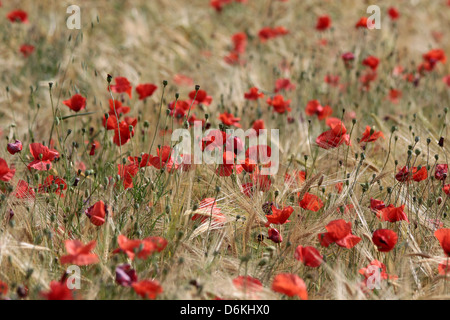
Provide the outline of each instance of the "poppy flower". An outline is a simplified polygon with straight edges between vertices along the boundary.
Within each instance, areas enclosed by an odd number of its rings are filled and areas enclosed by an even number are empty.
[[[167,146],[162,146],[157,149],[157,156],[153,157],[154,156],[150,156],[150,161],[151,165],[158,169],[160,169],[166,167],[167,165],[171,160],[172,154],[173,154],[173,150],[171,147]]]
[[[290,79],[286,78],[279,78],[281,79],[277,79],[275,85],[275,93],[277,93],[283,90],[286,91],[294,90],[296,86],[295,85],[291,83]]]
[[[408,217],[404,211],[405,204],[399,207],[394,207],[394,205],[390,204],[389,206],[377,211],[377,217],[383,221],[388,221],[392,223],[400,221],[405,221],[409,223]]]
[[[240,32],[235,34],[231,37],[234,46],[233,51],[239,54],[241,54],[245,53],[247,44],[247,37],[246,33],[242,32]]]
[[[330,106],[327,106],[323,107],[318,100],[312,100],[307,103],[307,105],[305,111],[306,115],[310,116],[317,115],[319,120],[323,120],[331,116],[332,112],[333,112]]]
[[[331,129],[322,133],[322,134],[317,137],[316,142],[319,147],[326,149],[334,148],[338,147],[342,144],[351,145],[350,140],[350,135],[346,134],[347,130],[343,124],[340,120],[336,121],[333,118],[333,121],[327,121],[327,125],[329,125]]]
[[[15,197],[21,199],[25,199],[30,198],[34,199],[35,197],[35,192],[33,188],[29,187],[28,183],[27,182],[23,180],[19,180],[16,190]]]
[[[377,246],[379,252],[388,252],[392,250],[395,246],[397,242],[398,238],[398,237],[397,233],[391,230],[387,229],[377,229],[373,234],[372,239],[373,243]]]
[[[28,15],[25,11],[21,10],[14,10],[9,13],[8,12],[7,18],[12,22],[28,23]]]
[[[131,100],[132,96],[132,87],[130,83],[127,78],[123,77],[116,77],[115,79],[115,83],[114,85],[110,85],[111,89],[112,92],[117,93],[126,93],[129,97]]]
[[[138,278],[135,270],[131,268],[132,267],[128,264],[124,264],[117,266],[115,270],[116,276],[116,283],[124,287],[131,287],[133,283],[137,282]]]
[[[251,146],[247,149],[245,153],[245,157],[252,161],[254,162],[252,163],[259,163],[257,162],[264,163],[269,163],[272,152],[270,147],[266,145],[257,145],[255,146]]]
[[[16,139],[14,143],[9,143],[7,146],[7,151],[12,155],[17,154],[15,153],[21,152],[21,151],[23,147],[21,141],[17,140]]]
[[[390,16],[391,20],[395,21],[396,20],[400,17],[400,14],[398,10],[394,7],[390,7],[388,10],[388,15]]]
[[[267,99],[267,104],[268,104],[273,107],[275,112],[282,114],[288,112],[292,111],[291,110],[290,106],[291,100],[284,100],[284,97],[281,95],[275,95],[274,97],[270,98]]]
[[[343,190],[343,182],[338,182],[335,186],[335,188],[338,194],[341,194]]]
[[[97,255],[90,252],[96,247],[96,240],[92,241],[85,245],[78,240],[66,240],[65,245],[68,255],[62,256],[60,259],[61,264],[73,264],[79,266],[84,266],[98,263],[99,259]]]
[[[375,211],[383,209],[386,207],[383,201],[371,198],[370,201],[370,208]]]
[[[446,184],[448,185],[444,185],[444,187],[442,189],[445,194],[449,196],[450,196],[450,184]]]
[[[181,86],[193,86],[194,84],[194,83],[193,79],[185,75],[181,74],[175,74],[173,78],[174,83]]]
[[[269,191],[272,182],[269,175],[263,175],[258,171],[260,170],[255,170],[251,175],[250,177],[253,183],[254,187],[260,191],[266,192]]]
[[[28,57],[34,52],[35,48],[33,45],[25,44],[24,44],[20,47],[20,51],[26,59]]]
[[[299,245],[296,249],[294,254],[294,258],[297,260],[302,262],[306,266],[315,268],[321,265],[323,261],[323,257],[322,256],[316,248],[310,246],[306,247]]]
[[[139,171],[139,167],[137,165],[133,164],[125,165],[119,164],[118,167],[118,175],[122,178],[123,182],[124,189],[128,189],[133,187],[133,179]]]
[[[327,74],[324,78],[324,82],[330,85],[335,87],[339,85],[340,77],[337,75],[333,75]]]
[[[275,243],[281,243],[283,240],[282,236],[278,230],[274,228],[272,228],[268,230],[268,239],[269,239]]]
[[[402,96],[402,92],[400,90],[392,89],[389,92],[388,98],[392,103],[397,104],[398,104],[400,99]]]
[[[263,286],[261,282],[257,279],[250,276],[239,276],[232,280],[233,285],[239,290],[249,292],[258,292],[263,290]]]
[[[377,73],[374,71],[370,70],[362,75],[359,79],[359,80],[363,86],[362,89],[366,91],[368,91],[370,88],[371,83],[375,81],[377,78]]]
[[[158,87],[155,85],[151,83],[144,83],[146,84],[141,84],[136,87],[136,92],[137,92],[139,96],[139,100],[143,100],[149,97],[151,97]]]
[[[371,142],[375,141],[380,138],[385,138],[383,133],[381,131],[377,131],[373,130],[370,126],[366,126],[365,132],[364,132],[362,137],[360,141],[360,143],[367,142]]]
[[[331,25],[331,18],[327,15],[322,15],[324,16],[319,16],[317,20],[316,29],[320,31],[323,31],[329,29]]]
[[[395,177],[397,181],[402,182],[406,182],[411,181],[411,179],[417,182],[422,181],[428,178],[428,172],[426,168],[427,167],[421,167],[420,169],[417,167],[413,167],[411,171],[410,171],[408,167],[405,166],[399,170]]]
[[[0,180],[6,182],[10,181],[14,176],[16,170],[15,169],[11,169],[9,168],[7,163],[4,159],[0,158]]]
[[[345,248],[350,249],[359,243],[362,239],[352,234],[351,226],[351,222],[347,222],[341,219],[332,221],[325,227],[328,232],[319,234],[318,236],[320,244],[324,247],[328,247],[330,244],[335,243],[339,246]]]
[[[450,87],[450,75],[443,77],[443,79],[442,79],[445,84],[449,87]]]
[[[214,224],[219,225],[223,224],[226,220],[224,215],[221,212],[221,208],[217,207],[215,198],[204,198],[200,203],[199,208],[195,212],[191,219],[193,221],[200,220],[201,223],[209,223],[211,218]]]
[[[260,119],[258,120],[256,120],[253,122],[252,129],[256,131],[256,135],[259,136],[260,132],[260,130],[264,130],[265,129],[265,125],[264,120]]]
[[[263,43],[270,39],[285,35],[289,33],[289,31],[284,27],[280,26],[272,28],[270,27],[265,27],[261,29],[258,33],[258,36]]]
[[[264,94],[258,91],[260,90],[256,87],[251,87],[253,88],[250,88],[249,92],[248,92],[244,94],[244,98],[248,100],[257,100],[264,97]]]
[[[212,97],[207,95],[207,92],[204,90],[197,90],[199,91],[194,90],[189,93],[189,97],[195,104],[199,104],[203,105],[208,106],[210,105],[212,101]]]
[[[272,290],[276,292],[284,294],[290,297],[297,296],[303,300],[308,300],[308,295],[306,285],[304,281],[299,277],[295,274],[282,273],[275,276],[275,277],[272,283]]]
[[[131,108],[127,106],[124,106],[120,100],[117,100],[109,99],[109,105],[110,111],[108,112],[110,116],[116,116],[116,114],[119,119],[122,114],[127,114],[130,112]],[[115,127],[117,127],[117,119],[115,122]]]
[[[376,70],[379,64],[379,59],[377,57],[373,56],[370,56],[368,57],[362,61],[362,65],[370,67],[374,72]]]
[[[271,224],[280,224],[278,225],[284,224],[287,222],[289,222],[288,219],[290,217],[294,210],[291,206],[281,209],[279,209],[274,206],[272,206],[272,214],[270,215],[266,215],[267,220],[266,227],[267,227]]]
[[[6,296],[6,295],[8,291],[8,285],[5,283],[1,281],[0,282],[0,297],[5,296]]]
[[[92,224],[96,226],[100,226],[104,224],[108,213],[106,206],[103,201],[100,200],[92,206],[87,209],[86,209],[85,213],[90,220]]]
[[[224,61],[228,64],[231,65],[235,65],[239,63],[240,63],[240,56],[237,52],[233,51],[231,51],[228,55],[224,57]]]
[[[315,212],[319,211],[324,205],[321,199],[315,195],[311,194],[307,192],[300,201],[299,204],[303,209],[308,210]],[[298,197],[300,194],[299,192]]]
[[[52,163],[50,163],[59,157],[59,153],[55,150],[49,148],[39,143],[33,143],[29,145],[30,151],[34,159],[31,163],[27,164],[29,169],[33,168],[39,171],[44,171],[52,168]]]
[[[72,110],[76,112],[78,112],[86,107],[86,98],[85,98],[79,94],[75,94],[75,95],[71,97],[71,99],[63,101],[63,104],[67,106]]]
[[[306,178],[306,174],[305,171],[294,171],[293,176],[292,176],[288,173],[285,174],[285,176],[284,180],[285,184],[291,185],[296,183],[300,185],[300,184],[304,182]]]
[[[351,52],[347,52],[343,54],[342,55],[341,57],[344,62],[346,68],[348,69],[352,67],[352,62],[354,61],[355,57],[353,53]]]
[[[137,119],[136,118],[132,118],[126,117],[125,120],[119,123],[119,126],[114,129],[115,134],[113,138],[113,142],[118,146],[121,146],[129,142],[132,136],[133,138],[134,134],[134,127],[135,127],[137,123]]]
[[[445,262],[446,263],[440,263],[438,266],[438,271],[440,275],[445,275],[443,276],[450,274],[450,266],[449,264]]]
[[[440,49],[433,49],[423,55],[423,59],[427,62],[434,66],[437,62],[446,63],[446,58],[444,50]]]
[[[364,276],[365,279],[364,279],[363,283],[364,287],[368,288],[368,281],[372,281],[375,280],[374,275],[378,274],[381,281],[382,280],[393,279],[397,279],[398,277],[394,275],[391,275],[387,274],[386,270],[387,270],[385,265],[381,262],[377,260],[372,260],[368,266],[364,268],[359,269],[359,273]]]
[[[447,178],[448,170],[448,165],[446,164],[437,164],[435,170],[435,176],[436,180],[442,181],[446,179]]]
[[[135,292],[143,298],[145,299],[149,299],[154,300],[157,296],[163,292],[163,289],[157,280],[143,280],[141,281],[132,283],[132,286]]]
[[[41,193],[49,193],[51,192],[62,196],[63,198],[63,194],[61,192],[67,189],[67,184],[64,179],[50,175],[45,179],[43,184],[39,184],[38,188],[38,192]]]
[[[356,23],[355,28],[367,28],[368,26],[367,27],[368,18],[366,17],[361,17],[359,21]]]
[[[157,252],[161,252],[166,247],[168,242],[164,238],[158,237],[149,237],[142,240],[131,240],[123,235],[119,235],[118,240],[119,248],[113,251],[113,253],[119,253],[124,252],[132,261],[137,257],[144,260],[150,256]]]
[[[443,228],[435,231],[434,235],[438,240],[443,250],[447,257],[450,257],[450,229],[448,229]]]
[[[222,123],[227,126],[234,126],[240,128],[241,126],[238,122],[242,119],[240,118],[236,118],[233,114],[225,112],[219,115],[219,121],[220,119]]]
[[[46,298],[48,300],[73,300],[73,295],[72,291],[68,288],[67,284],[64,280],[63,282],[57,281],[51,281],[50,286],[50,290],[46,292],[42,292],[40,293],[42,297]]]

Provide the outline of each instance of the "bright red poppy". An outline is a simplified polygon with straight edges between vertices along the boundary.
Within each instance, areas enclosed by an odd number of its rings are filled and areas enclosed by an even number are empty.
[[[206,91],[201,89],[197,91],[194,90],[189,93],[189,97],[194,104],[199,104],[203,105],[208,106],[210,105],[212,101],[212,97],[208,95]]]
[[[313,268],[317,267],[321,265],[323,261],[323,258],[319,251],[315,248],[310,246],[304,247],[300,245],[296,248],[294,255],[294,258],[299,261],[300,261],[305,265]]]
[[[327,15],[322,15],[324,16],[319,16],[317,20],[316,29],[320,31],[323,31],[329,29],[331,26],[331,18]]]
[[[137,123],[137,119],[133,118],[125,117],[125,120],[119,123],[119,126],[115,128],[114,129],[115,134],[113,138],[113,142],[118,146],[121,146],[129,142],[132,136],[133,138],[134,134],[134,129]]]
[[[271,224],[278,224],[280,225],[289,222],[288,219],[294,211],[294,209],[290,206],[286,207],[282,209],[279,209],[274,206],[272,206],[272,214],[270,215],[266,215],[267,220],[266,227],[267,227]]]
[[[26,44],[24,44],[20,47],[20,51],[25,58],[29,57],[35,50],[35,47],[32,45]]]
[[[96,240],[92,241],[85,245],[79,240],[66,240],[65,245],[68,255],[62,256],[60,259],[61,264],[73,264],[79,266],[84,266],[98,263],[99,259],[97,255],[91,252],[96,246]]]
[[[344,125],[339,119],[335,119],[329,118],[326,123],[331,129],[322,133],[322,134],[317,137],[316,142],[319,147],[325,149],[337,148],[342,144],[351,145],[350,141],[350,137],[347,133],[347,130]],[[328,120],[332,119],[334,121],[328,121]]]
[[[324,205],[321,199],[315,195],[309,193],[305,193],[305,194],[301,200],[300,200],[299,204],[303,209],[308,210],[315,212],[319,211]],[[299,192],[298,197],[300,194]]]
[[[76,112],[78,112],[86,107],[86,98],[79,94],[76,94],[73,96],[68,100],[63,101],[63,104],[67,106],[72,110]]]
[[[8,285],[4,282],[0,281],[0,299],[2,296],[6,296],[6,295],[8,291]]]
[[[143,100],[147,98],[152,96],[155,91],[156,91],[158,87],[156,85],[148,83],[149,84],[139,84],[136,88],[136,92],[137,92],[139,96],[139,100]]]
[[[347,222],[341,219],[332,221],[325,227],[328,232],[319,234],[318,236],[320,244],[324,247],[328,247],[330,244],[335,243],[339,246],[345,248],[350,249],[359,243],[362,239],[352,234],[351,226],[351,222]]]
[[[257,100],[264,97],[264,94],[260,92],[258,88],[257,87],[253,87],[251,88],[250,88],[249,92],[248,92],[244,94],[244,98],[248,100]]]
[[[9,168],[7,163],[4,159],[0,158],[0,180],[6,182],[8,182],[14,177],[15,173],[16,170],[13,168]]]
[[[93,225],[98,226],[104,225],[108,211],[105,203],[101,200],[97,202],[92,206],[87,209],[86,209],[85,213]]]
[[[143,280],[141,281],[132,283],[132,286],[135,292],[143,298],[152,300],[156,299],[157,296],[163,292],[163,289],[157,280]]]
[[[118,240],[119,248],[113,251],[113,253],[118,253],[122,252],[126,254],[132,261],[137,257],[144,260],[146,259],[155,253],[164,250],[168,243],[164,238],[158,237],[148,237],[143,240],[131,240],[123,235],[119,235]]]
[[[124,77],[116,77],[115,79],[115,83],[114,85],[110,85],[111,89],[112,92],[117,93],[126,93],[129,97],[131,100],[132,96],[132,87],[128,79]]]
[[[30,170],[32,168],[36,170],[43,171],[48,170],[52,168],[52,163],[55,159],[59,158],[59,154],[56,150],[50,149],[40,143],[33,143],[29,145],[30,151],[34,159],[32,162],[27,165]]]
[[[434,235],[438,240],[443,250],[447,257],[450,257],[450,229],[448,229],[443,228],[435,231]]]
[[[10,12],[9,12],[7,16],[7,17],[11,22],[28,23],[28,15],[25,11],[21,10],[14,10]]]
[[[267,99],[267,103],[274,108],[274,111],[281,114],[286,113],[291,111],[290,105],[291,101],[292,100],[285,100],[283,96],[281,95],[275,95],[274,97],[270,98]]]
[[[47,299],[48,300],[73,300],[73,295],[72,291],[68,288],[66,281],[51,281],[50,286],[50,290],[45,292],[41,292],[41,296]]]
[[[261,282],[257,279],[250,276],[239,276],[232,280],[233,284],[238,290],[248,292],[258,292],[263,290],[263,286]]]
[[[390,16],[391,20],[397,20],[400,16],[400,14],[398,10],[394,7],[390,7],[388,10],[388,15]]]
[[[383,133],[381,131],[377,131],[373,130],[370,126],[366,126],[365,132],[364,132],[362,137],[360,141],[360,143],[367,142],[371,142],[375,141],[380,138],[385,138]]]
[[[388,252],[392,250],[395,246],[398,240],[398,236],[396,232],[388,229],[377,229],[373,234],[372,239],[373,243],[377,246],[379,252]]]
[[[367,27],[368,18],[366,17],[361,17],[359,21],[356,23],[355,28],[367,28],[368,26]]]
[[[35,197],[35,193],[34,189],[29,186],[27,182],[23,180],[19,180],[16,190],[15,195],[16,198],[23,199],[34,199]]]
[[[294,90],[297,87],[292,83],[291,83],[290,79],[286,78],[279,78],[281,79],[277,79],[275,85],[275,93],[277,93],[283,90],[286,91]]]
[[[50,175],[45,179],[43,184],[39,184],[38,188],[38,192],[41,193],[54,193],[63,197],[62,191],[66,190],[67,188],[67,184],[64,179]]]
[[[379,200],[371,198],[370,201],[370,208],[375,211],[383,209],[386,207],[385,204],[382,200]]]
[[[405,221],[409,223],[408,217],[404,211],[405,204],[399,207],[394,207],[394,205],[390,204],[389,206],[377,211],[377,217],[383,221],[388,221],[392,223],[401,221]]]
[[[233,114],[225,112],[219,115],[219,119],[224,125],[229,126],[234,126],[240,128],[241,126],[239,122],[242,119],[240,118],[236,118]]]
[[[304,281],[299,277],[295,274],[282,273],[275,276],[275,277],[272,283],[272,290],[276,292],[284,294],[290,297],[297,296],[303,300],[308,300],[308,295],[306,285]]]
[[[124,189],[128,189],[133,187],[133,179],[137,174],[139,170],[138,166],[134,164],[130,164],[126,165],[119,164],[118,167],[118,174],[121,178],[123,181],[123,185]]]
[[[379,64],[379,59],[377,57],[373,56],[370,56],[368,57],[362,61],[362,63],[364,66],[368,66],[370,68],[374,71],[376,70]]]
[[[329,106],[322,106],[318,100],[312,100],[307,103],[307,105],[305,111],[306,115],[310,116],[317,115],[319,120],[323,120],[327,118],[331,115],[333,111],[331,107]]]

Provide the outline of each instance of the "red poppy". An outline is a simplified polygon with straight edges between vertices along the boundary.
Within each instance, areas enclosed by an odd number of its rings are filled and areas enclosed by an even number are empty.
[[[86,98],[85,98],[79,94],[76,94],[73,96],[68,100],[63,101],[63,104],[67,106],[72,110],[76,112],[78,112],[86,107]]]
[[[324,82],[332,86],[338,86],[339,84],[340,77],[337,75],[331,75],[327,74],[324,78]]]
[[[258,36],[263,43],[270,39],[285,35],[289,33],[289,31],[284,27],[280,26],[272,28],[270,27],[265,27],[260,30],[258,34]]]
[[[276,94],[282,90],[286,91],[293,90],[294,90],[296,86],[295,85],[291,83],[290,79],[286,78],[281,78],[276,80],[275,89]]]
[[[125,120],[119,123],[119,126],[114,129],[115,134],[113,138],[113,142],[118,146],[121,146],[129,142],[132,136],[133,138],[134,134],[134,128],[137,124],[137,120],[138,119],[134,118],[125,117]]]
[[[392,89],[389,91],[389,95],[388,98],[392,103],[397,104],[398,104],[400,99],[402,96],[402,92],[400,90]]]
[[[35,192],[33,188],[29,187],[28,183],[27,182],[23,180],[19,180],[16,190],[15,196],[20,199],[25,199],[30,198],[34,199],[35,197]]]
[[[264,120],[260,119],[259,120],[255,120],[252,126],[252,129],[256,131],[256,135],[259,136],[260,132],[260,130],[264,130],[265,129],[265,125]]]
[[[379,63],[379,59],[377,57],[373,56],[370,56],[368,57],[362,61],[362,65],[370,67],[374,72],[377,68]]]
[[[446,184],[448,185],[444,185],[444,187],[442,189],[446,195],[450,196],[450,184]]]
[[[233,114],[225,112],[225,113],[219,115],[219,118],[224,125],[229,126],[234,126],[240,128],[241,126],[238,122],[242,119],[240,118],[236,118]]]
[[[344,186],[343,182],[338,182],[335,186],[335,188],[338,194],[339,192],[339,194],[342,193],[343,189],[343,184]]]
[[[130,83],[127,78],[123,77],[116,77],[115,80],[116,85],[110,85],[111,89],[112,92],[117,93],[124,93],[128,94],[128,95],[131,100],[132,96],[132,87]]]
[[[435,65],[437,62],[446,63],[446,58],[444,50],[440,49],[433,49],[423,55],[423,59],[432,65]]]
[[[341,219],[332,221],[325,227],[328,232],[319,234],[318,236],[320,244],[324,247],[328,247],[330,244],[335,243],[339,246],[345,248],[350,249],[359,243],[362,239],[358,237],[353,235],[351,229],[351,222],[347,222]]]
[[[388,9],[388,13],[391,19],[393,20],[397,20],[400,16],[400,14],[398,10],[394,7],[391,7]]]
[[[59,157],[59,153],[55,150],[49,148],[39,143],[31,143],[30,146],[30,152],[34,159],[31,163],[28,164],[28,168],[30,169],[32,168],[41,171],[47,170],[52,168],[52,164],[51,162]]]
[[[157,149],[157,156],[153,157],[154,156],[150,156],[150,161],[151,165],[158,169],[161,169],[167,166],[167,164],[171,161],[171,157],[173,152],[172,148],[168,146],[162,146]]]
[[[368,18],[366,17],[361,17],[359,21],[356,23],[355,28],[367,28],[368,26],[367,27]]]
[[[25,44],[24,44],[20,47],[20,51],[26,59],[28,57],[34,52],[35,48],[33,45]]]
[[[344,62],[346,68],[348,69],[352,67],[352,62],[354,61],[355,57],[353,53],[351,52],[347,52],[343,54],[342,55],[341,57]]]
[[[9,143],[7,146],[7,150],[9,153],[13,155],[21,151],[23,147],[21,141],[17,140],[16,139],[14,143]]]
[[[128,264],[123,264],[116,267],[116,283],[124,287],[131,287],[133,283],[137,282],[138,280],[137,274],[135,270],[131,268],[132,267]]]
[[[337,119],[331,119],[334,121],[327,121],[327,125],[329,125],[331,129],[322,133],[316,140],[319,147],[326,149],[335,148],[339,146],[344,143],[347,145],[351,145],[350,138],[348,134],[346,134],[347,130],[341,121]]]
[[[143,100],[147,98],[152,96],[155,91],[156,91],[158,87],[156,85],[152,84],[148,83],[150,84],[139,84],[136,88],[136,92],[137,92],[139,96],[139,100]]]
[[[103,201],[100,200],[92,206],[87,209],[86,209],[85,213],[90,220],[92,224],[96,226],[100,226],[104,224],[108,213],[106,206]]]
[[[264,94],[258,91],[260,90],[256,87],[251,87],[253,88],[250,88],[249,92],[248,92],[244,94],[244,98],[248,100],[257,100],[264,97]]]
[[[360,143],[365,142],[371,142],[375,141],[380,138],[385,138],[383,133],[381,131],[377,131],[373,130],[370,126],[366,126],[365,132],[364,132],[362,137],[360,141]]]
[[[400,221],[406,221],[409,223],[408,217],[404,211],[405,204],[399,207],[394,207],[394,205],[390,204],[389,206],[377,211],[377,217],[383,221],[388,221],[392,223]]]
[[[370,208],[375,211],[383,209],[386,207],[383,201],[371,198],[370,201]]]
[[[46,292],[41,292],[41,295],[48,300],[73,300],[73,296],[72,292],[68,287],[66,282],[64,281],[62,282],[58,281],[51,281],[50,286],[50,290]]]
[[[440,275],[446,275],[450,274],[450,265],[446,262],[444,263],[440,263],[438,266],[438,271]]]
[[[8,291],[8,285],[5,283],[1,281],[0,282],[0,297],[5,296],[6,296],[6,295]]]
[[[397,242],[398,238],[398,237],[397,233],[391,230],[387,229],[377,229],[373,234],[372,239],[373,243],[377,246],[379,252],[388,252],[392,250],[395,246]]]
[[[49,193],[51,192],[62,196],[63,198],[63,194],[61,192],[67,189],[67,184],[64,179],[63,179],[59,177],[54,177],[53,175],[49,175],[45,180],[43,184],[39,184],[38,188],[38,192],[41,193]]]
[[[308,295],[306,285],[304,281],[299,277],[295,274],[282,273],[275,276],[272,285],[272,290],[286,295],[290,297],[297,296],[303,300],[308,300]]]
[[[410,173],[409,168],[405,166],[399,170],[395,177],[397,181],[402,182],[407,182],[412,180],[410,179],[412,179],[417,182],[422,181],[428,178],[428,172],[426,168],[427,167],[421,167],[420,169],[417,167],[413,167]]]
[[[371,279],[374,279],[374,275],[378,272],[381,281],[381,279],[385,280],[390,279],[397,279],[398,277],[394,275],[388,275],[386,272],[386,267],[384,264],[377,260],[372,260],[368,266],[359,270],[359,273],[364,276],[365,280],[364,278],[363,284],[366,289],[368,286],[368,281],[374,281]]]
[[[257,279],[250,276],[240,276],[232,280],[234,286],[239,290],[247,292],[258,292],[263,290],[263,286],[261,282]]]
[[[300,201],[299,204],[303,209],[308,210],[315,212],[319,211],[324,205],[321,199],[315,195],[308,193],[306,193]],[[298,197],[300,194],[299,192]]]
[[[122,178],[123,182],[124,189],[132,188],[133,186],[133,179],[139,171],[139,167],[137,165],[133,164],[125,165],[119,164],[118,167],[118,175]]]
[[[271,224],[278,224],[280,225],[289,222],[288,219],[290,217],[294,210],[291,206],[289,206],[280,210],[274,206],[272,206],[272,214],[270,215],[266,215],[267,220],[266,227],[267,227]]]
[[[375,71],[369,70],[369,71],[363,74],[359,79],[363,86],[362,89],[366,91],[368,91],[370,88],[370,84],[376,80],[377,78],[377,74]]]
[[[6,182],[10,181],[14,176],[16,170],[13,168],[9,168],[7,163],[4,159],[0,158],[0,180]]]
[[[322,15],[324,16],[319,16],[317,20],[316,29],[320,31],[323,31],[329,29],[331,25],[331,18],[327,15]]]
[[[118,253],[122,252],[126,254],[132,261],[136,256],[140,259],[146,259],[150,256],[157,252],[161,252],[167,246],[168,242],[164,238],[158,237],[149,237],[142,240],[131,240],[123,235],[119,235],[118,240],[119,248],[113,251],[113,253]]]
[[[443,79],[442,79],[445,84],[449,87],[450,87],[450,75],[443,77]]]
[[[268,230],[268,239],[269,239],[275,243],[281,243],[283,240],[281,233],[276,229],[274,228],[272,228]]]
[[[141,281],[132,283],[132,286],[135,292],[143,298],[145,299],[149,299],[154,300],[157,296],[163,292],[163,289],[157,280],[143,280]]]
[[[173,80],[177,85],[184,86],[193,86],[194,84],[194,83],[193,79],[185,75],[181,74],[175,74],[173,78]]]
[[[318,100],[312,100],[307,103],[307,105],[305,111],[306,115],[310,116],[317,115],[319,120],[323,120],[331,116],[332,112],[333,112],[330,106],[327,106],[323,107]]]
[[[443,229],[436,230],[434,234],[435,236],[438,240],[443,250],[447,257],[450,257],[450,229]]]
[[[22,10],[14,10],[9,13],[8,12],[7,18],[12,22],[28,23],[28,16],[26,12]]]
[[[195,104],[199,104],[203,105],[208,106],[210,105],[212,101],[212,97],[207,95],[207,92],[203,90],[198,90],[198,92],[194,90],[189,93],[189,97]]]
[[[281,114],[292,111],[291,110],[290,105],[291,100],[284,100],[284,97],[281,95],[276,95],[272,98],[268,98],[267,103],[273,107],[276,112]]]
[[[444,181],[447,177],[448,171],[448,165],[446,164],[437,164],[435,170],[435,176],[436,180]]]
[[[239,54],[241,54],[245,53],[247,44],[247,37],[246,33],[242,32],[240,32],[235,34],[231,37],[234,46],[233,51]]]
[[[92,241],[85,245],[78,240],[66,240],[65,245],[68,255],[60,257],[61,264],[73,264],[79,266],[84,266],[98,263],[99,259],[97,255],[90,252],[96,247],[96,240]]]
[[[299,245],[296,249],[294,254],[294,258],[297,260],[302,262],[306,266],[315,268],[321,265],[323,261],[323,257],[322,256],[316,248],[310,246],[306,247]]]

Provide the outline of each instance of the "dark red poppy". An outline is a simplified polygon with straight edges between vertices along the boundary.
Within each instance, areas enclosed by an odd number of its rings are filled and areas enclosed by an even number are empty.
[[[141,281],[132,283],[132,286],[135,292],[143,298],[145,299],[149,299],[154,300],[157,296],[163,292],[163,289],[157,280],[143,280]]]
[[[446,164],[437,164],[435,170],[435,176],[436,180],[444,181],[447,177],[448,173],[448,165]]]
[[[327,15],[322,15],[324,16],[319,16],[317,20],[316,29],[320,31],[323,31],[329,29],[331,25],[331,18]]]
[[[156,91],[158,87],[156,85],[152,84],[148,83],[150,84],[139,84],[136,88],[136,92],[137,92],[139,96],[139,100],[143,100],[147,98],[152,96],[155,91]]]
[[[383,209],[386,207],[383,201],[371,198],[370,201],[370,208],[375,211]]]
[[[73,96],[68,100],[63,101],[63,104],[67,106],[72,110],[76,112],[78,112],[86,107],[86,98],[85,98],[79,94],[76,94]]]
[[[447,257],[450,257],[450,229],[448,229],[443,228],[435,231],[434,235],[438,240],[443,250]]]
[[[352,234],[351,226],[351,222],[347,222],[341,219],[332,221],[325,227],[328,232],[326,233],[322,233],[318,235],[319,241],[322,246],[326,247],[335,242],[338,246],[350,249],[359,243],[362,239]]]
[[[21,152],[23,147],[21,141],[17,140],[16,139],[14,143],[9,143],[7,146],[7,151],[11,154],[13,155],[19,152]]]
[[[377,211],[377,217],[383,221],[388,221],[392,223],[400,221],[405,221],[409,223],[408,217],[404,211],[405,204],[399,207],[394,207],[394,205],[390,204],[389,206]]]
[[[124,264],[117,266],[115,271],[116,273],[116,283],[124,287],[131,287],[133,283],[137,282],[138,280],[137,274],[135,270],[131,268],[132,267],[128,264]]]
[[[55,150],[49,148],[39,143],[33,143],[29,145],[30,151],[34,159],[31,163],[28,164],[28,168],[30,169],[32,168],[41,171],[47,170],[52,168],[52,163],[55,159],[59,158],[59,153]]]
[[[316,248],[310,246],[304,247],[300,245],[296,248],[294,255],[294,258],[299,261],[301,261],[304,265],[315,268],[321,265],[323,261],[323,257],[322,256]]]
[[[303,300],[308,300],[308,295],[306,285],[304,281],[299,277],[295,274],[282,273],[275,276],[275,277],[272,283],[272,290],[276,292],[284,294],[290,297],[297,296]]]
[[[398,237],[397,233],[391,230],[387,229],[377,229],[373,234],[372,239],[373,243],[377,246],[379,252],[388,252],[392,250],[395,246],[397,242],[398,238]]]
[[[377,57],[373,56],[370,56],[368,57],[362,61],[362,65],[370,67],[374,72],[376,70],[379,64],[379,59]]]
[[[84,266],[98,263],[100,261],[97,255],[91,252],[96,246],[96,240],[92,241],[85,245],[78,240],[66,240],[65,243],[66,250],[68,254],[60,257],[60,264],[73,264],[79,266]]]
[[[111,89],[112,92],[117,93],[126,93],[129,97],[131,100],[132,96],[132,87],[130,83],[127,78],[123,77],[116,77],[115,79],[115,83],[114,85],[110,85]]]
[[[9,12],[7,16],[8,19],[12,22],[28,23],[28,15],[25,11],[21,10],[14,10],[10,12]]]
[[[281,243],[283,240],[281,233],[276,229],[274,228],[272,228],[268,230],[268,239],[269,239],[275,243]]]
[[[92,206],[87,209],[86,209],[85,213],[93,225],[97,226],[101,226],[105,223],[108,212],[107,208],[105,204],[102,200],[101,200],[97,202]]]
[[[301,200],[300,200],[299,204],[303,209],[308,210],[315,212],[319,211],[324,205],[321,199],[315,195],[309,193],[305,193],[305,194]],[[299,192],[298,197],[300,194]]]
[[[2,296],[6,296],[6,295],[8,291],[8,285],[4,282],[0,281],[0,299]]]
[[[264,94],[258,91],[260,90],[256,87],[251,87],[253,88],[250,88],[249,92],[248,92],[244,94],[244,98],[248,100],[257,100],[264,97]]]

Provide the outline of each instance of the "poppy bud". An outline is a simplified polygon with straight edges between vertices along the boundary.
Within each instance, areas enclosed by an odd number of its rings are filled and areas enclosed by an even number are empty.
[[[437,203],[439,206],[442,202],[442,197],[438,197],[437,199]]]
[[[200,90],[200,86],[198,85],[196,85],[195,88],[196,91],[199,91]]]
[[[112,77],[109,73],[107,76],[107,82],[110,83],[111,83],[112,79]]]
[[[7,150],[10,154],[14,155],[14,154],[19,152],[21,151],[23,147],[21,141],[17,140],[16,139],[14,143],[9,143],[7,146]]]
[[[444,137],[441,137],[439,140],[438,145],[441,147],[443,147],[444,143]]]
[[[164,87],[166,87],[168,85],[168,81],[167,80],[163,80],[163,82],[162,82]]]

